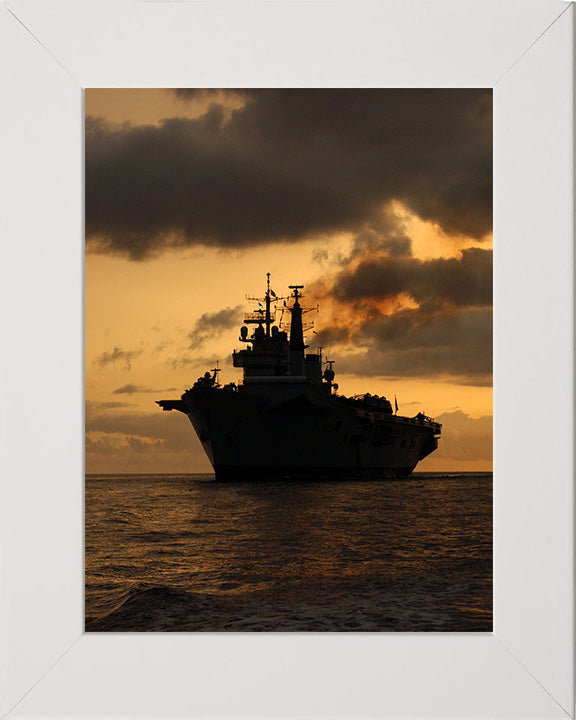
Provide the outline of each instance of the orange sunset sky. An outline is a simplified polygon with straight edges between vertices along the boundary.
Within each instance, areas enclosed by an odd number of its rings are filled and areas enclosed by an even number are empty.
[[[422,411],[444,424],[439,449],[416,467],[418,471],[492,470],[492,92],[488,90],[231,90],[86,89],[86,473],[208,472],[212,469],[188,420],[181,413],[163,413],[153,401],[176,397],[219,360],[222,382],[239,381],[240,371],[230,365],[244,311],[252,309],[245,295],[263,295],[267,271],[276,294],[286,296],[289,284],[305,284],[303,305],[318,309],[305,316],[315,324],[306,341],[334,361],[340,394],[371,393],[398,399],[399,413],[410,416]]]

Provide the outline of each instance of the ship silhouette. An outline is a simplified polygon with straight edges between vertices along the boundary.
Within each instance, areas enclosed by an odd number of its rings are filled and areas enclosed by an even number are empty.
[[[243,367],[243,382],[220,385],[218,366],[205,374],[177,400],[156,400],[164,411],[177,410],[188,416],[214,469],[216,480],[317,479],[379,479],[408,477],[420,461],[436,449],[442,426],[420,412],[412,418],[399,416],[396,398],[394,412],[388,399],[371,394],[349,397],[338,394],[332,360],[323,360],[322,351],[307,354],[304,333],[301,285],[290,285],[291,294],[286,298],[278,297],[270,287],[269,272],[264,298],[248,298],[259,303],[259,309],[245,314],[239,340],[245,347],[232,353],[234,367]],[[281,321],[276,325],[277,305],[283,301]],[[289,332],[283,328],[282,319],[285,314],[290,317]]]

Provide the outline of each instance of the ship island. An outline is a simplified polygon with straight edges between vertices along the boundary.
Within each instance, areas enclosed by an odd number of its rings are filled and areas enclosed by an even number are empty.
[[[420,411],[413,417],[400,417],[395,397],[395,410],[388,398],[368,393],[348,397],[338,393],[333,360],[323,358],[322,349],[308,353],[305,342],[303,316],[308,309],[301,305],[303,285],[291,285],[288,297],[279,297],[271,288],[268,273],[264,297],[247,298],[258,303],[258,309],[245,313],[238,340],[244,345],[232,353],[233,367],[244,369],[242,382],[221,384],[219,367],[209,370],[177,399],[155,401],[165,411],[175,410],[187,415],[212,465],[217,481],[325,479],[387,479],[408,477],[420,461],[437,449],[442,426]],[[281,302],[281,317],[276,325],[276,318]]]

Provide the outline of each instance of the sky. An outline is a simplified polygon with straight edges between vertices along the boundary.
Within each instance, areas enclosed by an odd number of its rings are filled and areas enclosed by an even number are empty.
[[[90,89],[86,91],[85,220],[86,473],[175,473],[210,472],[210,465],[188,419],[179,412],[161,412],[154,400],[177,398],[218,361],[223,382],[239,381],[241,371],[230,364],[244,313],[253,308],[246,296],[263,296],[267,271],[277,295],[288,295],[288,285],[303,284],[306,319],[315,325],[305,336],[311,352],[322,346],[325,357],[333,360],[340,394],[372,393],[398,399],[399,414],[412,416],[421,411],[444,424],[439,449],[416,467],[423,471],[483,471],[492,470],[492,91],[473,89],[290,90]]]

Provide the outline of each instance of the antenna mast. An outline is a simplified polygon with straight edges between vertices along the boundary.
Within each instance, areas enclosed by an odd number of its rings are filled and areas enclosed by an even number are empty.
[[[271,309],[272,297],[276,300],[280,299],[270,287],[270,272],[266,273],[267,281],[266,292],[264,298],[246,295],[246,299],[257,301],[261,308],[264,301],[265,305],[265,310],[260,309],[255,312],[245,314],[244,323],[265,324],[265,337],[271,337],[271,326],[275,318],[276,310],[273,318]]]
[[[265,321],[266,329],[266,337],[270,337],[271,318],[270,307],[271,303],[270,284],[270,272],[266,272],[267,280],[267,289],[265,297],[266,313]]]

